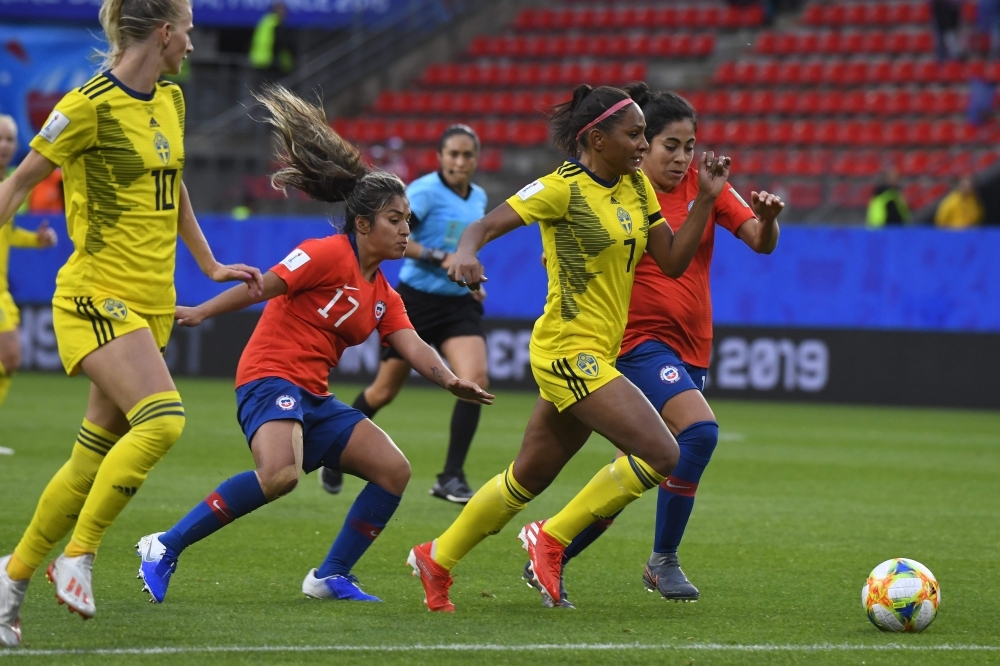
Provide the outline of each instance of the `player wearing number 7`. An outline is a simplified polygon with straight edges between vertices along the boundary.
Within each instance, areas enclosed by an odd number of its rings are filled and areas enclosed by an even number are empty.
[[[456,521],[437,540],[414,547],[408,560],[424,585],[427,606],[434,611],[454,611],[447,593],[452,582],[450,571],[464,555],[488,535],[495,534],[549,484],[595,430],[629,454],[601,470],[565,508],[549,520],[530,523],[519,535],[529,553],[532,580],[554,601],[560,598],[563,549],[596,519],[609,518],[667,477],[678,461],[678,445],[649,400],[614,367],[626,322],[636,265],[647,250],[662,272],[675,277],[683,273],[696,252],[708,215],[696,216],[674,234],[663,220],[653,186],[639,168],[647,148],[645,115],[630,96],[647,90],[645,84],[633,84],[626,90],[578,85],[571,100],[554,108],[550,123],[554,139],[570,158],[558,170],[532,183],[465,230],[448,275],[457,282],[476,286],[485,279],[476,253],[489,241],[537,220],[548,260],[548,292],[544,312],[535,324],[530,345],[531,367],[540,392],[515,462],[476,492]],[[701,168],[723,180],[728,177],[729,159],[705,153]],[[697,207],[712,205],[699,200]]]
[[[491,405],[493,397],[474,383],[456,378],[434,349],[421,340],[411,326],[401,299],[378,269],[382,261],[402,258],[408,244],[410,211],[403,182],[384,171],[369,171],[357,150],[331,130],[322,111],[280,87],[270,87],[259,96],[284,143],[280,170],[272,177],[276,188],[290,185],[323,202],[347,201],[343,234],[306,241],[264,275],[264,294],[254,299],[242,289],[232,289],[195,308],[177,307],[178,323],[194,327],[207,318],[267,300],[268,304],[241,358],[236,377],[237,414],[257,467],[228,479],[167,532],[143,536],[136,548],[142,559],[139,574],[155,602],[162,602],[182,550],[240,517],[294,490],[302,471],[308,473],[322,467],[341,470],[369,481],[354,503],[324,563],[307,573],[301,590],[311,598],[380,601],[362,591],[350,571],[392,517],[410,477],[409,463],[390,438],[361,412],[336,399],[328,390],[329,374],[347,347],[363,343],[375,330],[418,372],[462,399]]]

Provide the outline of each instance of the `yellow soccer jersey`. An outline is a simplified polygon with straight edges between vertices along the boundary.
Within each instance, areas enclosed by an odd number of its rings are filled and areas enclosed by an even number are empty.
[[[650,227],[663,223],[659,204],[651,184],[643,173],[620,177],[614,182],[603,181],[575,160],[568,160],[556,171],[528,185],[507,200],[526,224],[539,222],[547,262],[548,292],[544,312],[534,325],[531,346],[542,354],[557,355],[583,350],[599,353],[611,361],[617,358],[626,324],[635,267],[645,251]]]
[[[17,227],[12,222],[0,226],[0,294],[9,290],[8,277],[10,247],[34,248],[39,246],[36,233]]]
[[[159,82],[151,95],[129,89],[107,72],[98,75],[61,99],[37,136],[30,142],[33,149],[63,168],[68,233],[74,245],[74,252],[57,276],[55,296],[67,297],[90,296],[96,293],[113,294],[135,310],[147,314],[173,313],[175,301],[174,279],[178,210],[184,158],[184,129],[185,107],[180,87],[172,83]]]

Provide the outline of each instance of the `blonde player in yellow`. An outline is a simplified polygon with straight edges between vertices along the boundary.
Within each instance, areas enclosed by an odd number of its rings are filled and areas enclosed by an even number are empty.
[[[185,423],[184,407],[162,356],[173,322],[175,295],[173,283],[177,237],[183,240],[207,276],[216,281],[243,280],[255,296],[262,292],[260,271],[243,265],[224,266],[215,260],[193,213],[181,176],[184,164],[184,100],[178,86],[158,80],[161,75],[178,72],[191,47],[192,11],[188,0],[104,0],[99,14],[109,45],[107,69],[61,100],[31,145],[32,150],[12,176],[0,186],[0,222],[7,222],[32,186],[58,166],[62,168],[67,208],[67,226],[75,251],[58,274],[53,305],[53,323],[61,358],[68,374],[85,373],[91,380],[89,403],[70,458],[47,485],[27,530],[11,555],[0,558],[0,643],[12,647],[20,642],[19,609],[31,575],[58,541],[72,530],[66,550],[47,567],[59,601],[87,619],[96,613],[91,583],[93,559],[106,530],[140,488],[150,470],[180,437]]]
[[[539,222],[547,261],[548,295],[543,315],[536,322],[530,344],[531,367],[540,391],[516,460],[475,494],[458,518],[437,540],[414,547],[408,561],[423,583],[428,607],[435,611],[455,611],[447,593],[452,583],[451,571],[458,561],[486,536],[498,533],[528,502],[545,489],[595,430],[628,454],[601,470],[574,500],[550,520],[528,524],[519,534],[529,555],[534,583],[557,604],[560,599],[562,552],[577,534],[596,520],[612,516],[669,475],[679,457],[677,443],[645,396],[614,368],[623,336],[636,264],[647,250],[665,274],[678,277],[688,266],[699,245],[708,216],[692,215],[675,236],[662,218],[654,189],[639,167],[649,146],[644,137],[645,120],[629,93],[618,88],[581,86],[575,90],[572,100],[555,108],[549,124],[556,143],[571,157],[553,173],[530,184],[464,231],[448,275],[454,280],[474,288],[486,280],[476,254],[486,243],[529,223]],[[701,169],[717,178],[728,178],[729,159],[703,155]],[[627,90],[645,89],[645,84],[632,84]]]
[[[8,264],[10,248],[43,248],[55,245],[57,241],[56,233],[44,221],[34,232],[9,224],[0,226],[0,406],[2,406],[9,391],[13,373],[17,371],[21,362],[19,330],[20,314],[9,291],[8,278]],[[17,127],[13,118],[8,115],[0,114],[0,181],[2,181],[17,148]]]

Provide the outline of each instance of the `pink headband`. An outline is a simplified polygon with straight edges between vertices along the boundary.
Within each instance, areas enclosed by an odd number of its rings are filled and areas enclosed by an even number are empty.
[[[582,135],[590,129],[634,101],[628,97],[615,104],[594,120],[581,129],[576,136],[576,140],[579,141]]]

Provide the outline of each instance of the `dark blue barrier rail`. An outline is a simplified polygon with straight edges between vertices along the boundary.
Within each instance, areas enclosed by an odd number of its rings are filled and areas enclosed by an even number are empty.
[[[932,229],[898,229],[876,232],[846,228],[806,228],[785,226],[777,252],[770,256],[757,256],[726,232],[719,232],[712,274],[715,321],[721,325],[991,332],[1000,332],[1000,235],[1000,230],[945,232]],[[513,233],[487,247],[481,254],[489,279],[486,306],[488,316],[511,319],[536,318],[545,302],[546,278],[539,262],[541,246],[538,230],[530,227]],[[267,268],[278,262],[302,239],[330,234],[331,226],[323,220],[262,218],[240,223],[227,217],[203,216],[199,219],[218,259],[224,262],[244,262]],[[58,248],[46,251],[12,250],[10,280],[14,298],[21,302],[45,302],[51,298],[56,272],[71,251],[62,219],[50,219],[62,238]],[[185,248],[178,252],[177,284],[180,303],[197,303],[219,292],[222,288],[204,277]],[[388,262],[383,268],[390,281],[396,281],[401,262]],[[33,229],[42,218],[26,216],[18,219],[20,225]]]

